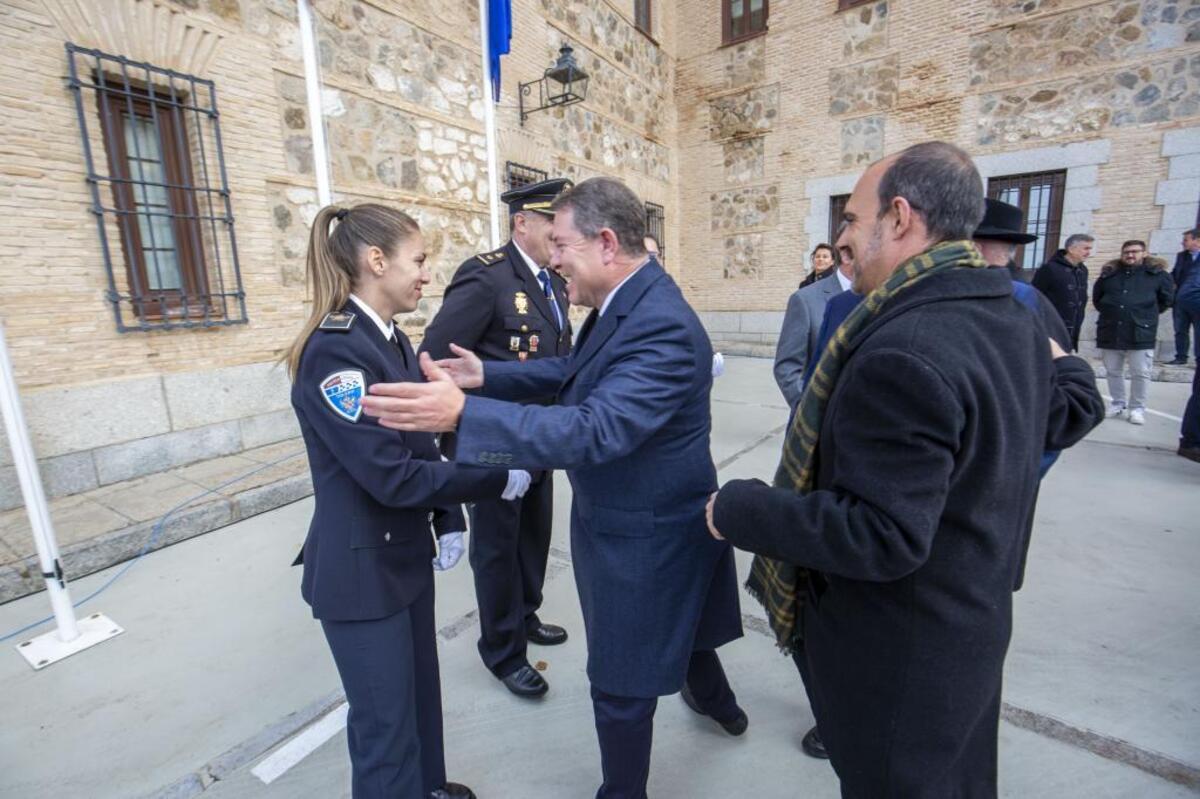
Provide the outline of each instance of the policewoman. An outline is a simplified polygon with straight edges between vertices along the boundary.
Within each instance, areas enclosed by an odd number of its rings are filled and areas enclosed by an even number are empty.
[[[393,432],[361,413],[361,397],[372,382],[423,381],[410,341],[391,321],[396,314],[414,311],[429,280],[422,234],[416,222],[405,213],[375,203],[348,208],[326,207],[319,212],[312,226],[307,266],[314,311],[285,357],[293,384],[291,398],[306,445],[314,487],[315,511],[299,561],[303,563],[302,594],[320,621],[343,684],[349,706],[348,737],[354,799],[444,799],[474,796],[468,788],[445,781],[441,702],[435,635],[433,570],[453,567],[462,553],[463,514],[458,502],[520,497],[529,485],[528,473],[467,466],[442,461],[432,435]],[[432,529],[440,536],[437,556]]]
[[[452,358],[451,343],[470,350],[488,362],[529,361],[568,355],[572,344],[565,280],[550,268],[552,218],[551,203],[571,182],[560,177],[509,190],[500,197],[510,212],[510,239],[502,248],[470,257],[460,266],[445,290],[441,308],[426,328],[421,349],[435,359]],[[514,501],[480,501],[471,506],[471,541],[468,555],[474,578],[480,625],[479,651],[485,667],[513,694],[526,698],[540,697],[548,691],[548,682],[528,661],[527,644],[554,646],[566,642],[568,631],[539,617],[553,526],[553,479],[550,471],[537,471],[525,497]],[[454,436],[446,433],[441,440],[444,454],[454,459]],[[552,404],[553,396],[531,400],[543,404]]]

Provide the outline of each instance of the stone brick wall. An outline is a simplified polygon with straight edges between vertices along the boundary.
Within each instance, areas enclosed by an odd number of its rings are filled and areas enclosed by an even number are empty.
[[[286,379],[275,363],[307,314],[304,261],[311,221],[318,210],[311,131],[295,0],[11,0],[0,7],[0,200],[0,309],[48,492],[56,497],[296,436]],[[117,334],[104,297],[107,281],[90,201],[74,100],[65,83],[64,41],[215,81],[249,323],[231,328]],[[438,308],[441,291],[461,261],[490,247],[482,77],[476,0],[401,2],[397,0],[313,0],[322,82],[322,121],[328,138],[332,186],[338,202],[378,201],[404,207],[422,223],[435,283],[417,311],[400,321],[415,340]],[[666,208],[667,251],[679,251],[673,3],[655,4],[652,37],[633,28],[633,0],[515,0],[513,54],[504,59],[502,97],[496,110],[500,170],[508,159],[578,180],[602,173],[623,177],[641,196]],[[538,113],[519,124],[517,83],[539,78],[567,42],[592,77],[588,99],[581,105]],[[0,441],[0,511],[21,503],[6,442]],[[111,253],[118,282],[123,265],[117,237]],[[103,141],[93,128],[92,153],[103,160]]]
[[[692,234],[682,243],[682,278],[715,338],[746,342],[742,319],[761,327],[763,313],[779,313],[806,270],[811,247],[829,236],[829,196],[848,192],[866,164],[918,141],[939,137],[957,143],[976,156],[986,177],[1067,169],[1063,235],[1087,231],[1098,237],[1093,269],[1116,255],[1122,239],[1152,237],[1155,251],[1169,256],[1187,219],[1195,220],[1200,198],[1200,160],[1191,156],[1200,115],[1200,7],[1184,0],[882,0],[839,13],[833,0],[772,4],[768,33],[749,42],[722,47],[718,2],[678,0],[679,17],[690,22],[678,31],[677,93],[683,228]],[[747,213],[770,187],[777,199],[769,214]]]

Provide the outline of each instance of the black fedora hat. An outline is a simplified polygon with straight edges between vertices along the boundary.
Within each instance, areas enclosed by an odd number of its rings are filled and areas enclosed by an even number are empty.
[[[996,240],[1016,244],[1027,244],[1037,240],[1038,236],[1024,232],[1024,221],[1022,212],[1018,207],[992,198],[987,198],[985,215],[973,235],[974,239]]]

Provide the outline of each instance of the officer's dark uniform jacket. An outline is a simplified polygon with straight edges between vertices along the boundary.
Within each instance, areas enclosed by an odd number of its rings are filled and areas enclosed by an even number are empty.
[[[571,331],[567,316],[566,283],[554,270],[547,270],[564,322],[562,331],[556,331],[554,313],[540,285],[514,242],[510,240],[501,249],[468,258],[459,268],[445,292],[441,309],[426,329],[421,349],[436,359],[451,357],[449,345],[453,343],[471,350],[483,360],[504,361],[528,360],[570,354]],[[553,402],[553,396],[539,399],[544,405]]]
[[[340,374],[359,373],[362,392],[376,382],[423,381],[416,357],[406,336],[396,328],[399,348],[385,338],[382,331],[351,301],[337,314],[331,314],[307,342],[290,396],[306,444],[314,486],[315,512],[299,561],[303,562],[302,594],[318,619],[337,621],[380,619],[401,611],[430,586],[434,551],[431,522],[440,534],[466,529],[457,503],[492,496],[499,498],[507,485],[507,471],[442,462],[432,434],[398,432],[380,426],[375,418],[351,410],[354,421],[334,410],[323,386]]]

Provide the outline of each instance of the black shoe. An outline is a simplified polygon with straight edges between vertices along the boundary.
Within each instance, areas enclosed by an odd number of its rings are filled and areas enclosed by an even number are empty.
[[[549,624],[540,624],[535,628],[527,632],[527,641],[536,644],[546,646],[558,645],[566,642],[568,637],[566,630],[560,626]]]
[[[1167,365],[1178,365],[1182,366],[1187,364],[1187,357],[1177,357],[1172,360],[1164,362]]]
[[[821,738],[817,727],[815,726],[806,733],[801,742],[801,747],[805,754],[817,759],[829,759],[829,755]]]
[[[733,719],[726,721],[719,721],[715,719],[726,732],[732,736],[739,736],[745,733],[748,727],[748,716],[738,707],[737,714]],[[691,710],[700,715],[712,717],[700,709],[686,683],[680,693],[684,702]]]
[[[1181,445],[1177,450],[1177,454],[1180,456],[1196,462],[1200,462],[1200,447],[1186,447]]]
[[[436,789],[429,794],[429,799],[476,799],[475,794],[467,787],[460,784],[447,782],[442,788]]]
[[[542,696],[547,692],[549,687],[547,681],[535,670],[527,663],[514,672],[502,678],[502,682],[514,695],[529,698]]]

